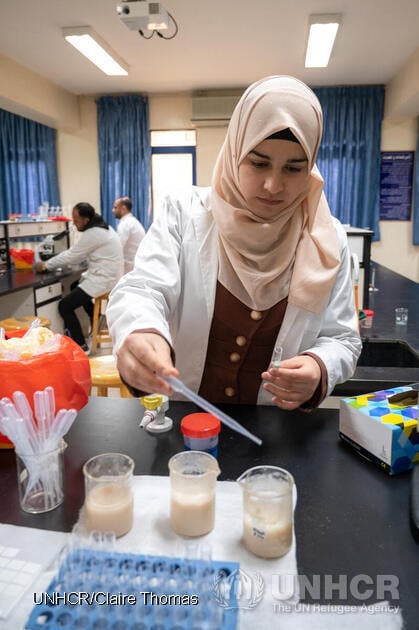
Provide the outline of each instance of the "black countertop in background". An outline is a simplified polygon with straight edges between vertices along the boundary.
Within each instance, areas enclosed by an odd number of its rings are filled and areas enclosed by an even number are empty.
[[[388,341],[398,341],[407,343],[414,351],[419,352],[419,284],[377,263],[372,262],[372,266],[376,269],[375,280],[376,292],[370,292],[370,307],[374,312],[372,328],[361,327],[361,335],[363,342]],[[349,396],[368,393],[397,386],[406,385],[419,381],[419,368],[383,365],[374,367],[358,366],[353,377],[345,383],[337,385],[332,393],[336,396]],[[395,321],[395,307],[404,307],[408,308],[409,313],[407,326],[396,326]]]
[[[361,327],[361,335],[366,338],[393,339],[405,340],[413,348],[419,352],[419,284],[376,263],[372,262],[372,267],[376,268],[375,282],[376,292],[370,292],[370,309],[374,310],[373,324],[370,329]],[[409,309],[409,317],[407,326],[395,326],[395,307],[404,307]]]
[[[0,274],[0,297],[18,291],[25,289],[36,288],[52,284],[60,280],[73,274],[79,273],[85,268],[82,266],[61,268],[54,271],[37,273],[34,269],[17,270],[13,269],[9,270],[3,270]],[[12,317],[12,314],[7,315]]]

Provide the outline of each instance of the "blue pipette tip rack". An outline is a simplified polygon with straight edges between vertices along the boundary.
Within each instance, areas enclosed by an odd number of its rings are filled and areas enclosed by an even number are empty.
[[[236,630],[238,623],[237,589],[234,580],[239,574],[239,563],[229,562],[142,555],[90,549],[73,549],[62,562],[57,575],[50,583],[45,593],[36,593],[35,605],[25,626],[26,630],[82,629],[87,630],[170,630],[197,630],[202,627],[220,630]]]

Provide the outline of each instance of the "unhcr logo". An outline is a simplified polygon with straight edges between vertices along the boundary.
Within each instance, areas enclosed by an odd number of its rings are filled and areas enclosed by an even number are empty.
[[[226,610],[239,609],[249,610],[256,607],[262,599],[265,586],[261,573],[257,573],[251,576],[241,569],[237,569],[227,576],[221,573],[217,574],[214,579],[212,586],[212,595],[218,604]]]
[[[273,574],[272,578],[271,587],[273,600],[287,601],[295,596],[305,599],[309,597],[312,601],[334,601],[347,601],[348,597],[364,602],[369,599],[395,601],[399,600],[399,578],[394,575],[381,574],[373,577],[361,574],[350,577],[344,574],[334,575],[329,574],[308,576],[304,575],[283,575]]]

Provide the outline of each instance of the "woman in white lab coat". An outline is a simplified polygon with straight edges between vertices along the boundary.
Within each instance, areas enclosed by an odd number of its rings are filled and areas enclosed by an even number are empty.
[[[235,108],[214,170],[211,188],[196,188],[168,197],[141,245],[133,271],[122,278],[111,294],[107,315],[122,378],[133,390],[171,394],[170,388],[158,375],[178,375],[187,386],[214,402],[275,404],[284,409],[313,408],[339,383],[352,376],[361,348],[351,283],[349,254],[344,229],[331,215],[323,190],[323,181],[314,163],[322,135],[322,111],[316,96],[305,84],[291,77],[279,76],[260,80],[248,88]],[[276,345],[283,346],[282,360],[278,368],[271,364],[273,350]]]

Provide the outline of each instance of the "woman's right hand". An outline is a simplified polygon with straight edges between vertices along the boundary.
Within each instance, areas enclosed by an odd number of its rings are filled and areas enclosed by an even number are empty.
[[[126,383],[134,388],[147,393],[159,393],[169,396],[172,392],[170,386],[159,378],[158,374],[165,376],[180,376],[173,364],[171,357],[171,348],[165,339],[159,333],[136,331],[128,335],[117,354],[117,366],[121,376]]]

